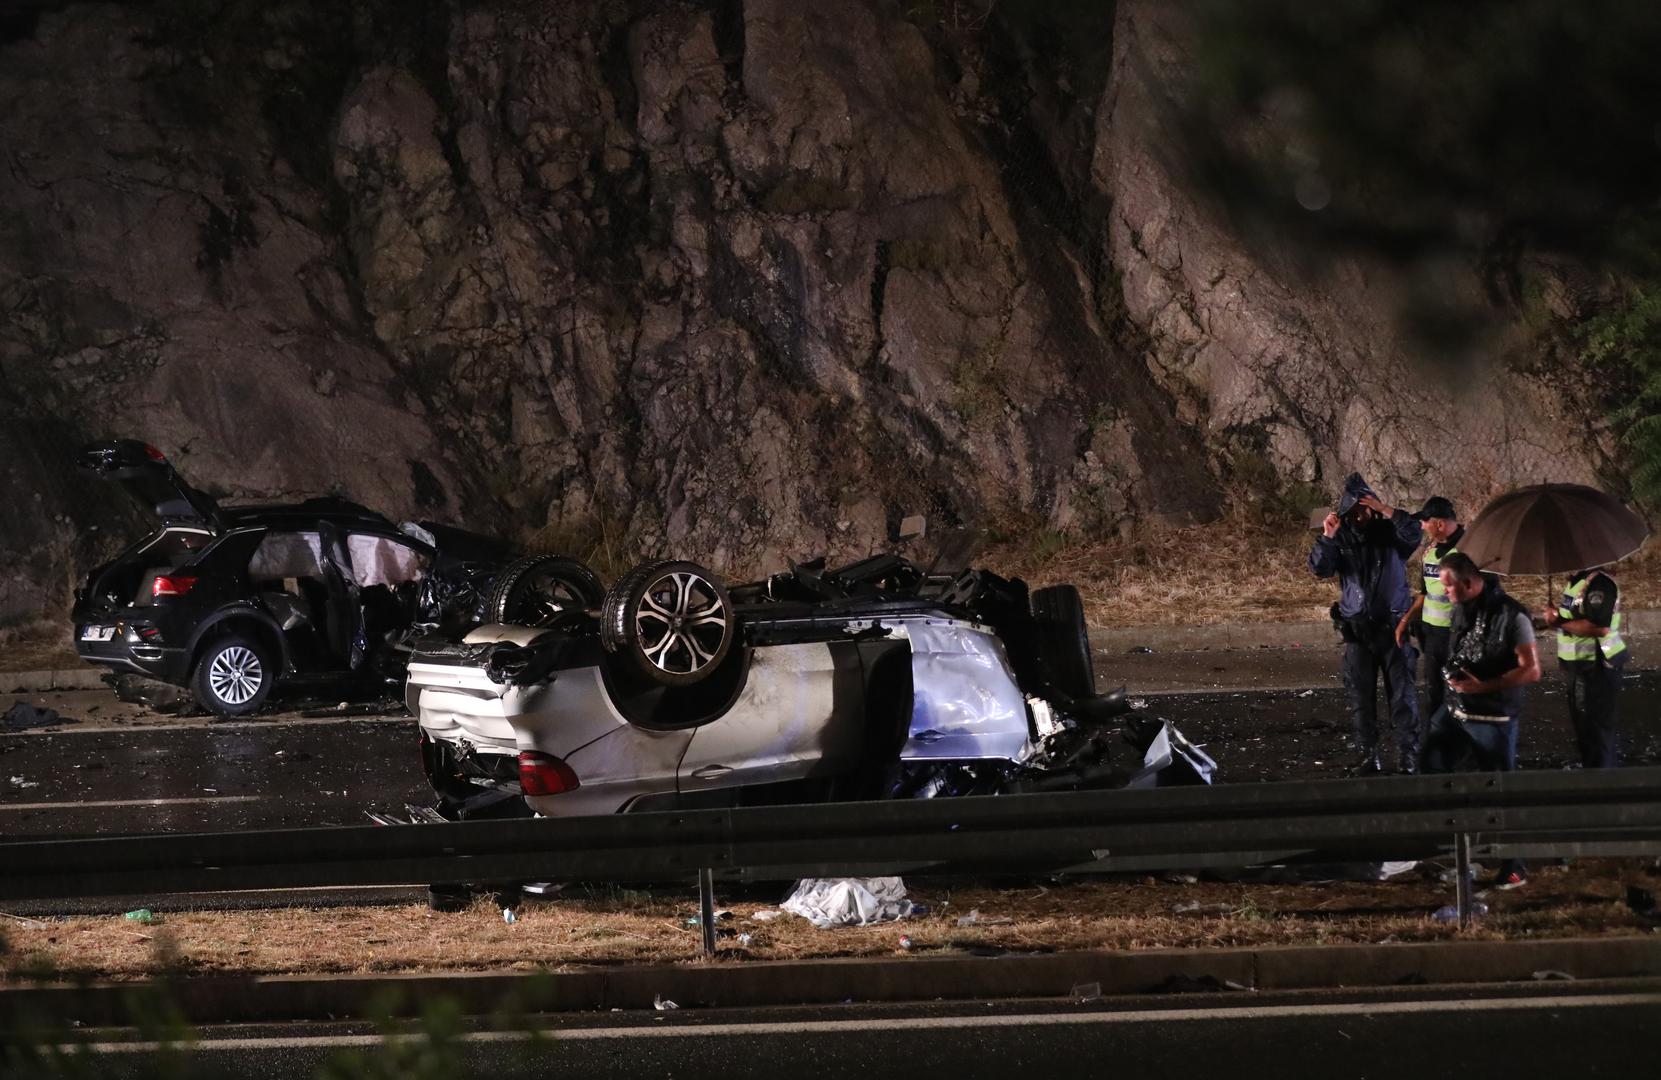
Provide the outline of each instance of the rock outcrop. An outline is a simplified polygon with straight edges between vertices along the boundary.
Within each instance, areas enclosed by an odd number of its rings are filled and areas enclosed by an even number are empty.
[[[1416,490],[1450,475],[1496,478],[1525,451],[1582,475],[1587,457],[1528,384],[1477,405],[1505,437],[1468,446],[1462,459],[1427,458],[1422,430],[1447,415],[1447,393],[1406,358],[1378,282],[1359,264],[1313,288],[1252,251],[1187,187],[1160,128],[1160,97],[1182,83],[1183,47],[1152,4],[1121,4],[1109,78],[1061,86],[1029,43],[991,20],[966,37],[914,22],[882,0],[801,4],[772,0],[325,4],[322,0],[230,1],[217,11],[165,0],[146,5],[48,4],[0,30],[0,383],[0,441],[15,511],[0,528],[0,621],[51,608],[112,533],[134,528],[111,494],[66,466],[79,440],[129,434],[157,442],[196,484],[233,501],[343,493],[394,514],[449,518],[571,549],[685,554],[742,572],[802,553],[865,554],[908,512],[995,529],[1098,533],[1133,521],[1192,522],[1216,516],[1242,449],[1268,462],[1275,482],[1325,482],[1354,466]]]
[[[1418,495],[1434,490],[1478,506],[1501,487],[1548,481],[1594,482],[1609,449],[1585,416],[1565,415],[1559,390],[1524,372],[1525,345],[1487,301],[1476,268],[1451,262],[1413,268],[1353,255],[1326,259],[1311,267],[1284,236],[1244,234],[1200,181],[1181,122],[1194,116],[1193,29],[1178,6],[1147,0],[1119,0],[1111,80],[1098,120],[1093,177],[1112,202],[1107,244],[1122,278],[1127,315],[1146,333],[1148,366],[1214,452],[1253,456],[1285,479],[1325,484],[1359,468],[1387,491]],[[1451,354],[1430,348],[1404,321],[1415,308],[1415,290],[1436,289],[1439,303],[1472,318],[1497,320],[1478,345]],[[1294,127],[1272,113],[1251,120],[1253,130],[1232,137],[1257,140],[1296,162],[1301,152]],[[1318,162],[1304,163],[1318,190],[1302,193],[1312,215],[1322,210]],[[1297,170],[1287,170],[1286,203],[1299,198]]]

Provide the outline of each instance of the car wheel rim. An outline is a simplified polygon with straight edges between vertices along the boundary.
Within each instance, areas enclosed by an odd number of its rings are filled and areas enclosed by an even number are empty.
[[[636,616],[636,629],[640,647],[648,662],[667,674],[686,675],[695,673],[715,662],[720,655],[730,628],[730,617],[725,603],[712,584],[699,574],[678,570],[658,578],[644,590]]]
[[[243,705],[253,698],[263,684],[263,669],[259,659],[253,651],[243,646],[232,646],[216,655],[209,666],[208,679],[210,688],[218,699],[229,705]]]
[[[574,585],[556,573],[527,581],[518,598],[518,602],[509,606],[510,621],[517,625],[540,627],[550,624],[562,612],[575,610],[579,611],[587,609],[587,602]]]

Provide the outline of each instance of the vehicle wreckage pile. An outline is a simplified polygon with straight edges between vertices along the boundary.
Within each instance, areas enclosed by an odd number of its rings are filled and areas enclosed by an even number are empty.
[[[406,702],[421,724],[425,764],[448,817],[518,812],[509,793],[544,815],[894,797],[919,797],[1209,782],[1216,765],[1168,724],[1136,715],[1123,689],[1098,696],[1079,596],[1067,585],[1035,590],[982,569],[937,573],[892,554],[829,571],[820,559],[729,590],[709,570],[683,560],[647,563],[622,576],[596,608],[554,609],[540,626],[481,626],[462,641],[418,641],[410,662]]]
[[[143,681],[137,693],[157,702],[156,681],[187,690],[198,705],[223,716],[254,713],[280,688],[328,686],[332,692],[403,685],[407,707],[419,719],[423,762],[444,818],[579,814],[847,799],[900,798],[1209,782],[1216,765],[1168,724],[1135,715],[1122,690],[1098,695],[1079,594],[1070,584],[1035,590],[985,570],[925,568],[892,553],[829,570],[822,558],[731,589],[702,565],[673,559],[637,565],[608,588],[581,560],[523,552],[508,543],[435,522],[397,524],[365,507],[334,497],[281,506],[226,507],[188,484],[156,449],[131,439],[86,447],[82,467],[122,485],[161,520],[157,529],[90,574],[72,612],[80,656]]]

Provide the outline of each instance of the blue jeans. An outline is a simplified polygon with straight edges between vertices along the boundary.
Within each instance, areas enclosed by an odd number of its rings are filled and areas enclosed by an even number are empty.
[[[1516,770],[1520,715],[1506,722],[1464,722],[1452,715],[1451,706],[1445,704],[1431,719],[1424,748],[1423,772],[1486,771],[1507,772]],[[1525,874],[1524,862],[1519,859],[1507,859],[1498,870],[1501,877],[1513,872]]]
[[[1470,758],[1470,771],[1510,772],[1516,769],[1520,717],[1514,717],[1508,722],[1464,722],[1453,716],[1450,705],[1444,704],[1430,720],[1424,747],[1423,769],[1427,772],[1444,772],[1467,771],[1460,767]]]

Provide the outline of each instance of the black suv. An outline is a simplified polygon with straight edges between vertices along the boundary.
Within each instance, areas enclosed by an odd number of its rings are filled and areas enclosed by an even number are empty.
[[[162,520],[159,528],[92,573],[77,594],[72,616],[77,650],[86,661],[188,687],[201,706],[223,715],[243,715],[259,709],[280,681],[354,682],[379,688],[401,680],[410,642],[419,635],[459,636],[482,621],[545,620],[564,608],[596,606],[604,590],[591,571],[575,560],[546,555],[525,557],[503,542],[450,526],[426,522],[398,525],[361,505],[337,498],[312,499],[296,505],[225,507],[184,481],[158,450],[134,439],[93,443],[81,452],[79,464],[100,476],[118,482]]]

